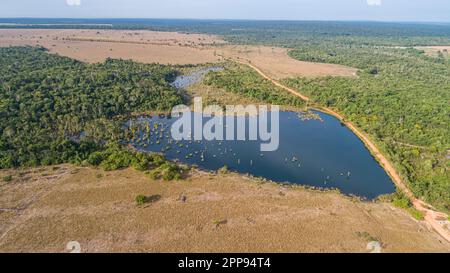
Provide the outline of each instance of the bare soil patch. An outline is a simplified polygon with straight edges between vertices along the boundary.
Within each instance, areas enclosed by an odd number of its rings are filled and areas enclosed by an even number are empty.
[[[428,229],[426,225],[413,219],[405,212],[386,204],[358,202],[334,192],[320,192],[298,188],[282,186],[235,174],[217,175],[194,171],[191,177],[184,181],[171,182],[153,181],[142,173],[130,169],[112,172],[63,165],[58,168],[51,167],[18,171],[12,170],[0,171],[0,176],[13,174],[13,181],[0,183],[0,208],[9,210],[0,210],[0,252],[67,252],[66,245],[69,241],[79,241],[83,252],[316,252],[367,252],[368,241],[377,240],[382,243],[384,252],[450,252],[450,244]],[[136,205],[135,197],[141,193],[153,201],[141,206]]]

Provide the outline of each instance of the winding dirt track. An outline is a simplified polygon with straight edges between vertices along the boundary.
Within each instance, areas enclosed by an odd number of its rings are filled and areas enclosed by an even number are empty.
[[[426,222],[438,233],[450,243],[450,233],[444,226],[440,224],[438,219],[448,219],[448,215],[444,213],[436,211],[432,206],[416,198],[412,192],[407,187],[393,166],[370,139],[350,122],[345,119],[345,117],[331,109],[326,107],[313,107],[320,111],[331,115],[337,118],[358,136],[363,142],[372,154],[389,175],[399,189],[403,191],[411,200],[415,208],[423,213]],[[293,89],[286,86],[271,78],[258,68],[248,62],[236,61],[240,63],[248,66],[254,70],[264,78],[272,82],[273,84],[306,101],[312,101],[309,97],[304,95]]]

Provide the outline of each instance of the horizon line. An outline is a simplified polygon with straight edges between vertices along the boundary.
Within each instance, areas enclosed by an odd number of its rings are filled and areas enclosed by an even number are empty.
[[[88,17],[0,17],[0,20],[4,19],[8,20],[15,19],[44,19],[77,20],[142,20],[181,20],[204,21],[245,21],[250,22],[254,21],[271,22],[364,22],[387,23],[409,23],[442,24],[450,24],[450,20],[448,21],[437,21],[425,20],[421,21],[405,20],[380,20],[358,19],[250,19],[236,18],[232,19],[228,18],[175,18],[153,17]]]

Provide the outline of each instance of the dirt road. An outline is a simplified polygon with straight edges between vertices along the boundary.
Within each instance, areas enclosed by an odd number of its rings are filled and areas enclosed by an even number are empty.
[[[446,227],[439,223],[439,219],[448,219],[448,215],[437,211],[430,205],[416,198],[414,195],[405,184],[393,166],[370,139],[350,122],[346,120],[344,116],[329,108],[325,107],[316,107],[316,109],[323,112],[331,115],[337,118],[359,137],[391,178],[399,189],[403,191],[411,200],[415,208],[423,213],[424,213],[425,221],[437,232],[450,243],[450,233]],[[275,85],[306,101],[310,101],[311,99],[295,90],[286,86],[271,78],[258,68],[249,62],[237,61],[240,63],[248,66],[255,70],[260,75],[271,82]]]

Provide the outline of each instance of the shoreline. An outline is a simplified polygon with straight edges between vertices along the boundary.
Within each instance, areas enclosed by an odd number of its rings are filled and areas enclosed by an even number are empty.
[[[363,143],[380,165],[390,177],[396,186],[406,194],[413,204],[415,208],[424,214],[425,221],[440,235],[450,243],[450,233],[441,226],[436,218],[440,218],[442,217],[448,219],[448,215],[442,212],[435,210],[434,207],[415,197],[412,192],[403,181],[393,165],[381,152],[377,147],[370,139],[370,138],[354,126],[351,122],[346,120],[344,116],[329,108],[328,107],[317,107],[309,107],[311,108],[335,117],[355,134]],[[267,80],[271,81],[275,85],[308,102],[312,100],[309,97],[300,93],[300,92],[286,86],[271,78],[258,68],[250,63],[237,60],[234,60],[253,69],[261,76]]]
[[[342,115],[330,108],[317,106],[310,108],[335,117],[344,125],[348,128],[361,140],[372,155],[389,176],[396,186],[404,192],[411,200],[415,208],[423,213],[427,222],[445,239],[450,242],[450,233],[440,224],[436,218],[443,218],[448,219],[448,215],[437,211],[430,205],[415,197],[403,180],[391,162],[383,154],[369,137],[350,122]],[[259,68],[252,64],[249,60],[243,59],[245,61],[233,59],[232,60],[236,62],[248,66],[257,72],[261,76],[267,80],[271,81],[275,85],[306,101],[312,101],[309,97],[303,94],[298,90],[293,89],[286,86],[269,76]]]

